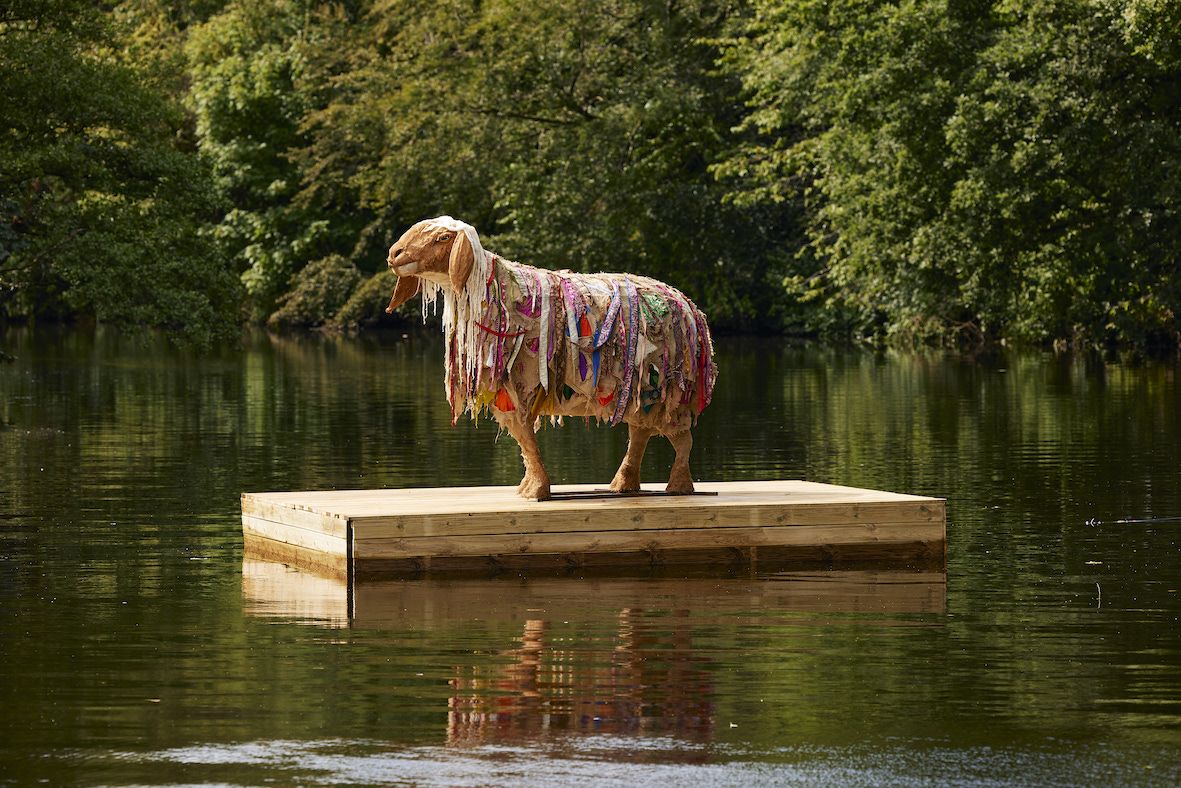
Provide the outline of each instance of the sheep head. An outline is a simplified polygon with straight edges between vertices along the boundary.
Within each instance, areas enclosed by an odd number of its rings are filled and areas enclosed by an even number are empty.
[[[422,278],[454,289],[457,293],[462,292],[475,261],[472,245],[461,225],[448,217],[419,222],[406,231],[390,249],[387,260],[388,266],[399,277],[393,296],[385,311],[389,313],[419,293]]]

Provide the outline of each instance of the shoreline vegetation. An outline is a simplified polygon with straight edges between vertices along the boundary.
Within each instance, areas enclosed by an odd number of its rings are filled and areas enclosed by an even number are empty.
[[[913,345],[1181,348],[1181,37],[1181,5],[1170,0],[614,0],[590,5],[572,0],[196,0],[182,5],[156,0],[14,0],[0,9],[0,323],[61,322],[158,328],[182,345],[203,349],[233,344],[245,325],[351,331],[420,325],[417,301],[392,318],[382,313],[395,284],[384,259],[391,240],[421,218],[450,213],[476,226],[487,248],[511,260],[554,269],[631,272],[668,281],[699,303],[718,332],[802,335]]]

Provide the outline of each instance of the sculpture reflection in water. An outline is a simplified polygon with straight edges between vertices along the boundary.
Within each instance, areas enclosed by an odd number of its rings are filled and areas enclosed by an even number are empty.
[[[715,718],[714,687],[706,658],[693,651],[691,620],[686,609],[672,615],[646,619],[643,609],[625,608],[619,612],[617,629],[610,641],[578,642],[555,631],[547,620],[530,619],[525,622],[519,648],[501,652],[510,661],[494,671],[475,666],[458,667],[448,717],[448,742],[454,745],[482,744],[491,741],[530,738],[547,731],[662,734],[703,741],[712,736]]]
[[[718,705],[746,690],[720,662],[749,647],[787,661],[812,653],[815,628],[879,627],[938,626],[948,606],[944,572],[827,570],[735,575],[715,570],[696,575],[521,576],[505,573],[482,577],[421,576],[348,582],[248,556],[242,565],[245,615],[331,629],[330,642],[359,645],[359,652],[341,663],[341,670],[356,672],[340,679],[382,685],[370,714],[379,715],[392,706],[446,717],[446,741],[455,746],[529,742],[550,733],[643,734],[696,742],[711,741],[720,727]],[[311,670],[323,667],[318,652]]]

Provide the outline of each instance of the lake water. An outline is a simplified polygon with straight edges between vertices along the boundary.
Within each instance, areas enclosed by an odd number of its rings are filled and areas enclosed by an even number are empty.
[[[824,572],[752,576],[670,570],[624,574],[387,579],[346,589],[340,583],[242,556],[239,494],[244,491],[517,483],[521,470],[515,444],[489,421],[451,425],[442,389],[442,345],[437,335],[251,337],[240,350],[205,359],[106,330],[0,329],[0,349],[18,359],[0,366],[0,784],[156,786],[372,785],[379,786],[1178,786],[1181,782],[1181,398],[1178,361],[1125,362],[1095,355],[900,353],[751,339],[719,340],[719,387],[695,434],[694,476],[712,480],[797,478],[947,498],[948,573]],[[542,449],[556,483],[607,482],[624,450],[626,433],[574,422],[542,433]],[[652,442],[644,481],[662,484],[672,457],[666,442]]]

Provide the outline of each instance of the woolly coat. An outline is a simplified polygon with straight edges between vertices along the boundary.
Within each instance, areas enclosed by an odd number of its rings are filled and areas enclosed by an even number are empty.
[[[506,260],[484,251],[475,238],[475,263],[462,294],[430,282],[422,283],[424,316],[441,294],[444,300],[444,329],[447,335],[446,388],[454,423],[464,411],[476,418],[485,408],[501,420],[508,413],[534,419],[547,416],[583,416],[612,424],[623,421],[667,434],[690,428],[711,398],[717,371],[710,332],[703,314],[689,299],[672,287],[649,278],[625,274],[584,274],[544,270]]]

